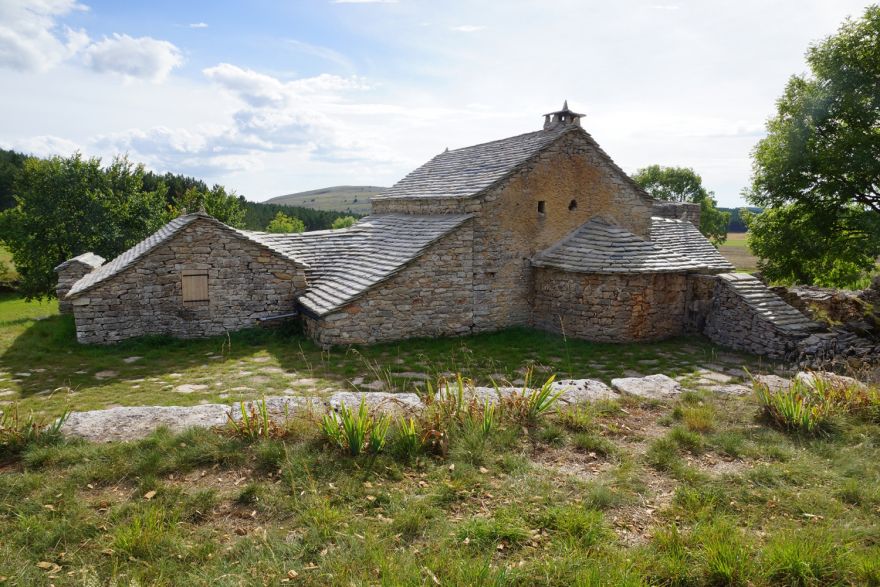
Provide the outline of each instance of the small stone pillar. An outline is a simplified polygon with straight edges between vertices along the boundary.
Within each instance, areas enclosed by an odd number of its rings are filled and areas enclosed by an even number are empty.
[[[59,301],[59,309],[62,314],[72,313],[72,303],[64,298],[78,280],[103,264],[105,260],[101,257],[91,252],[87,252],[64,262],[53,269],[58,275],[56,290],[56,294]]]

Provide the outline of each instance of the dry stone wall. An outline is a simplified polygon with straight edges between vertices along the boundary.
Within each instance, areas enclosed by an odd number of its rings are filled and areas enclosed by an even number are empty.
[[[712,304],[705,321],[704,334],[714,342],[727,347],[777,359],[785,359],[797,353],[798,344],[809,334],[784,330],[760,312],[719,278],[715,278],[716,284],[712,294]]]
[[[491,331],[517,325],[527,325],[531,321],[534,277],[530,260],[534,254],[554,244],[594,216],[602,216],[645,238],[649,238],[652,201],[636,188],[624,174],[609,164],[606,157],[585,133],[567,133],[499,184],[476,198],[378,199],[372,201],[373,213],[397,212],[415,214],[473,213],[473,241],[474,327],[475,331]],[[540,201],[544,212],[538,211]]]
[[[94,266],[76,261],[73,261],[62,265],[57,271],[58,279],[56,289],[56,293],[59,303],[59,310],[61,314],[68,314],[73,313],[73,308],[71,300],[65,299],[66,295],[77,281],[94,269]]]
[[[534,310],[532,316],[532,325],[538,328],[588,340],[607,342],[621,342],[655,340],[680,334],[683,330],[688,278],[683,274],[633,274],[629,275],[583,274],[571,273],[552,268],[538,268],[536,273]]]
[[[183,338],[210,336],[255,325],[258,319],[293,312],[295,296],[305,288],[305,273],[296,264],[247,239],[238,236],[208,219],[194,221],[169,240],[158,246],[125,270],[73,299],[78,341],[85,343],[109,343],[145,334],[166,334]],[[205,270],[208,275],[208,301],[182,302],[182,272]]]
[[[400,272],[338,311],[319,318],[304,316],[305,330],[318,342],[325,345],[370,343],[416,337],[463,335],[471,332],[473,323],[473,230],[470,221],[437,242]]]

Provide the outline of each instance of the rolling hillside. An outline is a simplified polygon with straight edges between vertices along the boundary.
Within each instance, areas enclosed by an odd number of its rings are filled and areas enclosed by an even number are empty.
[[[370,210],[369,199],[387,188],[376,186],[334,186],[319,189],[278,196],[265,201],[268,204],[276,204],[305,207],[320,210],[328,210],[350,212],[361,215],[368,214]]]

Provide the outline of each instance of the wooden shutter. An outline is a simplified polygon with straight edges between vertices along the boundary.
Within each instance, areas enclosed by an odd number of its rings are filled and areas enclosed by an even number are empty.
[[[208,276],[207,271],[199,271],[185,270],[182,274],[182,302],[191,302],[208,301]]]

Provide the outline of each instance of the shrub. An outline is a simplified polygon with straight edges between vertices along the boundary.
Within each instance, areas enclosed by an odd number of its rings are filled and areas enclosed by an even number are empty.
[[[382,450],[385,444],[387,432],[390,424],[390,417],[384,415],[374,418],[368,411],[365,398],[363,398],[357,411],[350,410],[345,404],[341,404],[338,412],[331,412],[323,416],[321,423],[321,431],[330,442],[353,456],[359,456],[365,450],[375,454]]]

